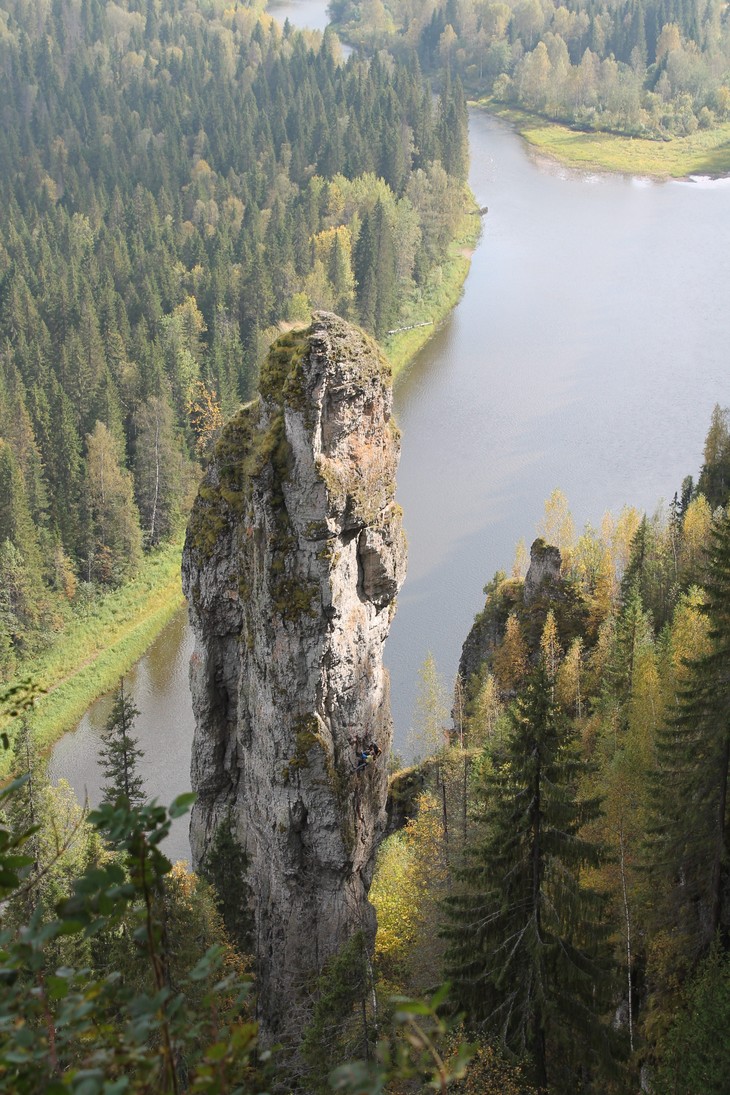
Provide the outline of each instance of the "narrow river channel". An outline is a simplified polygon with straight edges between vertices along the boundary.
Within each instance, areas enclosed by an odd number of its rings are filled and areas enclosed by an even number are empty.
[[[660,499],[669,500],[685,475],[697,473],[713,404],[730,404],[730,249],[730,180],[665,183],[565,169],[534,155],[508,127],[476,109],[470,114],[471,184],[479,204],[490,206],[460,304],[400,380],[394,397],[403,437],[398,496],[403,507],[409,543],[409,570],[385,656],[391,672],[397,750],[404,751],[417,687],[417,670],[430,650],[446,682],[453,681],[462,642],[483,600],[481,589],[498,568],[509,569],[517,540],[534,538],[545,498],[558,486],[567,494],[578,527],[628,503],[653,512]],[[144,749],[147,790],[165,802],[187,788],[193,722],[186,679],[191,637],[183,614],[174,621],[128,679],[141,715],[135,728]],[[54,750],[50,768],[95,802],[99,785],[95,757],[108,705],[102,699]],[[296,26],[320,29],[327,23],[322,0],[289,0],[270,9]],[[168,855],[188,855],[184,822],[171,836]]]

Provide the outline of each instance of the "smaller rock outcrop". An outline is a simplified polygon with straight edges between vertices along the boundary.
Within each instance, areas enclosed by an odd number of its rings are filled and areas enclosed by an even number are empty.
[[[490,583],[484,587],[486,598],[484,607],[476,616],[462,647],[459,665],[459,674],[462,682],[469,693],[469,684],[475,676],[479,674],[485,662],[492,654],[502,638],[506,620],[510,612],[522,605],[522,594],[523,580],[516,578],[508,578],[504,572],[498,572]],[[452,714],[456,723],[457,714],[454,710]]]
[[[548,613],[553,612],[562,646],[566,649],[574,638],[584,632],[589,607],[579,584],[568,574],[562,575],[562,557],[559,549],[539,538],[533,542],[530,552],[530,564],[524,580],[499,573],[485,588],[486,598],[484,608],[476,617],[462,648],[459,670],[465,689],[465,701],[468,706],[475,697],[485,665],[490,665],[493,656],[504,638],[509,617],[514,615],[519,625],[529,661],[534,664],[540,656],[540,640]]]
[[[543,539],[538,538],[533,543],[530,550],[530,564],[524,581],[523,594],[524,605],[529,606],[539,599],[549,600],[557,594],[561,586],[561,573],[562,559],[560,551],[556,546],[549,545]]]

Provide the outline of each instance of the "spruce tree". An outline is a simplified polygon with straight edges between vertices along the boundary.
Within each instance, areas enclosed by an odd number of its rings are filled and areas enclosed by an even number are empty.
[[[39,802],[39,796],[48,784],[48,779],[40,757],[29,716],[25,712],[17,722],[17,728],[13,744],[13,758],[12,771],[15,778],[27,776],[26,781],[20,786],[11,799],[8,814],[11,825],[16,832],[33,832],[26,848],[33,858],[31,873],[35,873],[39,867],[40,856],[38,835],[37,831],[41,820],[41,810]]]
[[[250,891],[246,878],[248,858],[236,835],[232,813],[230,809],[216,829],[214,837],[201,865],[200,874],[212,887],[215,892],[217,910],[221,915],[228,935],[239,951],[244,954],[251,951],[255,925],[250,906]]]
[[[709,622],[710,652],[687,663],[688,681],[679,693],[677,713],[658,739],[659,766],[655,788],[651,862],[663,900],[660,904],[660,920],[676,934],[684,937],[688,955],[693,962],[707,953],[716,932],[730,930],[730,811],[728,805],[728,784],[730,773],[730,516],[726,512],[713,530],[703,607]]]
[[[538,1089],[575,1090],[575,1077],[570,1065],[578,1040],[583,1065],[608,1054],[608,1033],[600,1017],[612,979],[600,896],[580,883],[580,872],[601,862],[601,850],[581,837],[581,829],[599,814],[597,800],[578,800],[576,785],[582,764],[573,733],[554,705],[550,678],[542,664],[535,669],[509,714],[510,732],[502,750],[483,763],[475,791],[480,805],[481,838],[469,849],[460,875],[461,887],[447,901],[447,970],[457,1007],[466,1010],[467,1021],[497,1036],[511,1052],[530,1058]]]
[[[122,800],[126,806],[132,808],[142,806],[146,800],[143,790],[144,780],[137,770],[137,763],[144,754],[138,747],[138,739],[131,737],[131,731],[135,720],[139,713],[124,689],[124,680],[122,677],[104,732],[101,737],[102,743],[98,756],[106,781],[102,791],[102,803],[112,803]]]
[[[678,1095],[720,1095],[728,1090],[728,1062],[730,1058],[730,955],[714,944],[708,957],[701,965],[685,991],[679,1008],[675,1010],[671,1027],[662,1039],[658,1052],[658,1064],[652,1084],[653,1090]]]
[[[384,338],[389,328],[395,324],[397,320],[399,303],[398,296],[395,243],[392,229],[386,208],[380,199],[374,208],[375,226],[377,242],[377,262],[376,269],[377,291],[377,301],[375,313],[374,332],[378,339]]]
[[[653,635],[651,620],[645,609],[641,594],[639,575],[635,575],[630,585],[624,587],[622,594],[622,601],[617,618],[610,660],[604,677],[602,691],[604,702],[614,703],[620,708],[625,708],[630,701],[634,683],[634,676],[637,659],[641,650],[652,643]]]
[[[319,1094],[332,1090],[328,1078],[335,1066],[348,1059],[359,1055],[366,1060],[370,1059],[376,1016],[370,1013],[370,1005],[373,998],[372,972],[369,957],[362,932],[358,931],[327,963],[316,983],[316,999],[310,1024],[304,1030],[301,1045],[301,1054],[309,1069],[306,1088]]]
[[[730,411],[716,403],[712,413],[710,427],[705,440],[704,453],[704,460],[698,484],[698,492],[703,494],[713,508],[726,504],[730,487]]]
[[[395,244],[385,205],[379,199],[373,210],[364,215],[354,257],[354,266],[357,285],[357,300],[362,325],[379,338],[384,337],[389,327],[397,320],[398,308]]]
[[[377,237],[374,213],[368,211],[364,215],[354,254],[354,270],[357,286],[357,301],[361,325],[372,332],[375,328],[377,303]]]
[[[30,511],[24,481],[13,451],[8,443],[0,437],[0,542],[9,540],[20,553],[33,583],[40,586],[40,574],[41,562],[37,535]]]

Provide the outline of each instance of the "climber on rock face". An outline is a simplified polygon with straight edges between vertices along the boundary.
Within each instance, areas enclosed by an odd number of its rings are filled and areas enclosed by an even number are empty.
[[[356,753],[357,764],[355,768],[355,773],[359,772],[377,759],[382,751],[375,741],[371,741],[370,745],[366,748],[362,749]]]
[[[363,749],[356,754],[357,765],[356,763],[355,772],[357,773],[364,769],[372,761],[372,754]]]

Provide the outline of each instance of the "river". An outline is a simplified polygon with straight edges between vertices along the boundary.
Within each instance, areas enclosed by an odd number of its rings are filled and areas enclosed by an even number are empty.
[[[188,667],[193,648],[193,636],[187,622],[186,609],[175,615],[144,656],[125,678],[125,689],[139,711],[132,733],[145,753],[139,769],[145,778],[145,794],[167,805],[178,795],[190,789],[190,754],[194,725],[188,681]],[[55,745],[49,760],[48,773],[51,780],[68,779],[81,801],[87,800],[92,807],[98,805],[103,779],[97,760],[101,736],[112,705],[112,696],[102,696],[92,705],[74,731],[67,734]],[[173,822],[171,832],[165,843],[165,852],[173,860],[190,858],[186,816]]]
[[[566,169],[534,154],[512,130],[481,111],[470,112],[471,184],[479,204],[490,206],[461,302],[397,384],[394,403],[403,438],[398,490],[409,540],[409,570],[385,655],[391,674],[397,749],[404,751],[417,687],[417,671],[430,650],[445,680],[453,681],[462,642],[483,602],[482,587],[498,568],[509,569],[517,540],[535,537],[545,498],[558,486],[567,494],[578,527],[628,503],[652,512],[660,499],[669,500],[686,474],[697,474],[713,404],[730,404],[727,355],[730,344],[730,180],[656,183],[643,179]],[[166,801],[187,788],[193,723],[187,681],[190,635],[182,615],[175,620],[128,679],[141,715],[135,730],[144,749],[148,792]],[[96,801],[99,782],[94,759],[109,703],[101,700],[54,750],[50,770]],[[326,22],[322,0],[290,0],[271,9],[295,25],[322,29]],[[166,850],[173,856],[188,854],[184,821],[174,831]]]
[[[297,28],[324,31],[328,24],[329,20],[327,8],[328,4],[323,0],[270,0],[267,11],[283,24],[288,19],[291,25]]]
[[[409,569],[386,652],[393,679],[393,707],[400,741],[412,715],[418,669],[430,648],[445,678],[453,682],[462,641],[483,601],[481,589],[499,567],[509,570],[519,538],[531,543],[542,515],[544,501],[557,486],[567,495],[577,526],[599,522],[604,511],[631,504],[652,512],[661,498],[669,501],[685,476],[698,473],[712,407],[730,402],[728,354],[730,343],[730,180],[654,183],[649,180],[566,169],[536,155],[508,126],[475,109],[470,114],[471,185],[479,204],[490,206],[461,302],[396,388],[396,408],[403,437],[398,486],[409,542]]]

